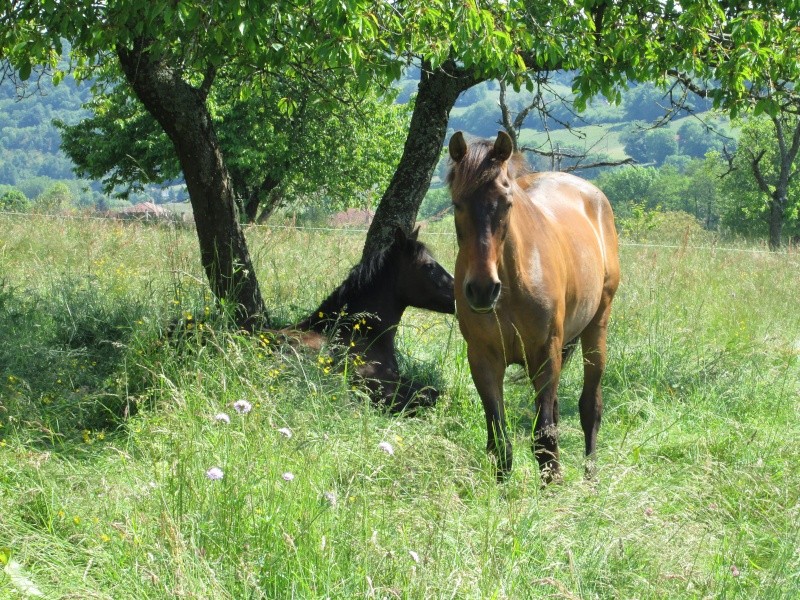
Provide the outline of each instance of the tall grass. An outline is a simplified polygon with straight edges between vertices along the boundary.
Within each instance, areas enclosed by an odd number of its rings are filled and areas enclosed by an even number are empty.
[[[613,313],[597,480],[583,481],[582,437],[576,407],[581,382],[579,360],[568,365],[561,388],[563,484],[542,488],[530,449],[530,390],[509,377],[506,392],[516,451],[514,472],[507,484],[495,485],[485,449],[484,421],[454,318],[414,311],[404,319],[399,339],[406,369],[421,369],[442,383],[439,405],[414,418],[385,415],[371,407],[345,377],[328,369],[326,359],[223,328],[207,293],[192,232],[90,220],[0,218],[0,597],[125,598],[393,598],[792,598],[800,594],[800,368],[800,311],[797,307],[800,261],[798,254],[774,254],[685,247],[622,246],[624,281]],[[364,234],[255,228],[247,233],[272,318],[287,323],[315,306],[342,278],[358,256]],[[443,263],[452,269],[455,248],[448,223],[422,232]],[[176,318],[195,325],[170,338],[165,330]],[[235,410],[240,399],[252,406],[248,413]],[[223,478],[208,478],[214,466]]]

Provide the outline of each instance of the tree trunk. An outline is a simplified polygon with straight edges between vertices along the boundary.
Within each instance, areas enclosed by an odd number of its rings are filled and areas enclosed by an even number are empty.
[[[483,80],[468,71],[457,67],[451,60],[431,73],[428,64],[423,64],[420,82],[407,138],[402,156],[394,175],[379,204],[368,232],[362,256],[364,258],[390,244],[397,226],[409,233],[413,228],[419,208],[428,188],[442,151],[450,112],[461,92]]]
[[[258,223],[263,219],[259,216],[259,208],[264,200],[267,200],[265,210],[269,210],[268,217],[275,208],[276,201],[274,198],[278,196],[272,192],[281,183],[268,175],[259,185],[256,189],[252,190],[244,202],[243,211],[245,216],[246,222],[251,223],[256,222],[258,216]],[[264,213],[262,210],[262,217]]]
[[[202,263],[215,297],[233,304],[236,324],[246,329],[252,329],[267,318],[256,276],[238,217],[232,184],[223,158],[206,103],[207,86],[195,88],[183,81],[179,72],[150,54],[142,40],[138,40],[132,49],[118,46],[117,55],[126,77],[140,101],[160,124],[173,143],[180,162],[193,210],[199,242]]]
[[[783,225],[785,208],[787,201],[786,193],[782,194],[776,191],[770,200],[768,221],[769,233],[769,246],[770,250],[775,251],[780,249],[782,244],[782,229]]]

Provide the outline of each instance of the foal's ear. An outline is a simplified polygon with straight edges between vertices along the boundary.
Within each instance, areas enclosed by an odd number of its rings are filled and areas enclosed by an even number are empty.
[[[495,159],[501,162],[507,161],[511,156],[513,152],[513,142],[510,136],[504,131],[498,131],[498,135],[493,148],[493,155]]]
[[[403,246],[406,242],[408,238],[405,233],[402,227],[398,225],[395,229],[394,236],[394,240],[395,244],[399,246]]]
[[[467,152],[467,144],[461,131],[457,131],[451,138],[449,144],[449,153],[452,160],[457,163],[463,159]]]

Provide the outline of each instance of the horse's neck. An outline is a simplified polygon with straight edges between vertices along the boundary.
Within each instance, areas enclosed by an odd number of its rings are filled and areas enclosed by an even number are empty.
[[[552,243],[552,239],[555,233],[552,227],[547,209],[536,203],[524,187],[523,192],[515,200],[513,209],[515,213],[511,219],[504,247],[503,261],[505,269],[512,270],[517,269],[523,271],[528,268],[531,252],[541,257],[548,253],[542,249]]]

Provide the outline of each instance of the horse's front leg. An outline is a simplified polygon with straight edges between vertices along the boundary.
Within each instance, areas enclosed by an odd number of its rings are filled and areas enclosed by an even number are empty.
[[[558,438],[557,427],[559,415],[557,393],[562,363],[561,340],[554,337],[531,367],[529,373],[537,394],[536,401],[536,423],[534,428],[533,451],[539,465],[543,482],[548,483],[562,479],[559,459]]]
[[[482,402],[485,414],[487,430],[487,452],[496,458],[497,476],[498,481],[502,481],[510,473],[512,466],[512,444],[507,432],[503,396],[503,382],[506,366],[504,360],[483,349],[475,350],[468,348],[468,357],[472,378]]]

